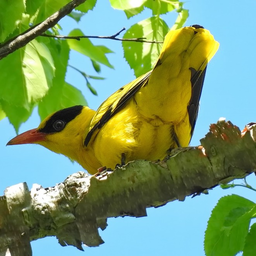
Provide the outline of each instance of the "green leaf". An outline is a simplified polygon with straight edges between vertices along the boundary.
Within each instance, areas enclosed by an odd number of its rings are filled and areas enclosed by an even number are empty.
[[[93,88],[88,80],[86,80],[86,84],[89,90],[90,90],[92,94],[97,96],[98,95],[96,90]]]
[[[98,47],[93,45],[91,41],[87,38],[84,38],[78,41],[76,40],[68,40],[68,45],[69,43],[70,48],[86,56],[87,56],[94,61],[101,63],[111,68],[113,68],[113,67],[109,62],[104,52]],[[74,30],[70,32],[69,36],[84,36],[84,35],[81,30],[77,29],[74,29]]]
[[[103,45],[96,45],[98,46],[94,46],[96,47],[104,53],[106,54],[107,53],[114,53],[114,51],[113,51],[107,47]]]
[[[35,18],[34,23],[36,24],[43,21],[44,20],[48,17],[56,12],[68,3],[71,1],[69,0],[53,0],[55,1],[49,0],[44,0],[43,2],[38,9],[37,15]],[[30,0],[32,1],[34,0]]]
[[[117,0],[110,0],[110,5],[111,3],[112,8],[122,10],[126,10],[136,8],[143,6],[146,1],[147,0],[138,0],[134,1],[128,0],[121,0],[123,1]]]
[[[101,72],[101,68],[99,63],[91,59],[91,62],[94,69],[97,73],[100,73]]]
[[[105,78],[103,77],[95,76],[91,75],[87,75],[87,77],[92,79],[99,80],[105,80]]]
[[[105,78],[97,76],[89,75],[77,68],[71,65],[68,66],[72,68],[81,74],[86,80],[87,82],[88,78],[89,78],[97,80],[104,80]]]
[[[63,85],[65,81],[65,79],[67,68],[70,50],[66,40],[56,40],[51,38],[51,39],[43,37],[41,37],[37,39],[41,41],[40,42],[44,43],[50,52],[51,55],[54,62],[55,72],[55,76],[53,77],[52,84],[54,86]]]
[[[92,87],[88,79],[91,78],[89,79],[102,80],[106,79],[102,77],[89,75],[77,68],[71,65],[68,66],[72,68],[81,74],[84,78],[86,81],[86,85],[88,88],[92,93],[92,94],[97,95],[97,94],[96,90]]]
[[[47,81],[52,80],[53,75],[54,71],[53,61],[49,52],[48,49],[41,44],[41,45],[35,41],[33,41],[26,45],[25,52],[22,65],[22,70],[25,78],[26,90],[28,98],[28,102],[36,102],[40,100],[47,92],[49,88]],[[48,60],[45,58],[49,58]]]
[[[0,3],[0,11],[1,9],[0,16],[0,42],[3,42],[8,36],[10,34],[17,28],[17,24],[22,18],[23,14],[25,11],[25,0],[19,0],[11,1],[11,2],[7,0],[1,0]]]
[[[77,7],[76,10],[78,10],[82,12],[86,13],[90,10],[93,10],[96,4],[97,0],[86,0],[85,2]]]
[[[75,20],[77,22],[79,22],[84,15],[84,13],[73,11],[69,14],[68,15],[68,16]]]
[[[53,59],[46,45],[35,40],[33,40],[23,48],[18,50],[1,60],[0,65],[1,72],[0,73],[0,81],[2,85],[0,88],[0,100],[3,110],[17,131],[21,123],[27,120],[36,102],[38,102],[46,94],[53,79],[55,69]]]
[[[75,105],[82,105],[86,106],[88,105],[81,91],[76,88],[68,83],[65,83],[63,87],[63,94],[60,100],[61,106],[61,108],[68,107]]]
[[[14,106],[25,108],[29,109],[28,96],[27,97],[26,84],[22,67],[23,63],[22,63],[24,55],[24,48],[16,51],[9,55],[5,58],[0,61],[0,71],[1,69],[0,76],[0,100],[4,101],[4,102]],[[8,115],[4,108],[3,108],[7,115]]]
[[[189,11],[185,9],[180,9],[178,12],[178,16],[175,22],[175,23],[171,29],[173,30],[177,29],[182,28],[186,21],[189,15]]]
[[[35,16],[37,16],[37,12],[42,5],[44,5],[45,0],[26,0],[26,13],[30,15],[31,16],[37,17]]]
[[[49,48],[43,43],[36,40],[33,40],[32,43],[34,46],[39,56],[41,62],[44,69],[45,77],[47,81],[48,86],[50,86],[52,85],[52,81],[55,74],[55,64],[50,51],[49,52]],[[52,41],[54,41],[53,39]]]
[[[48,93],[44,98],[38,105],[38,111],[41,118],[42,119],[43,119],[50,114],[64,108],[70,107],[76,105],[87,105],[87,103],[85,99],[80,90],[67,83],[62,84],[64,85],[52,86],[50,89]]]
[[[40,38],[47,46],[52,56],[54,61],[54,65],[56,69],[55,76],[53,79],[52,84],[47,94],[38,105],[38,111],[41,118],[42,119],[53,112],[71,105],[75,104],[72,98],[74,94],[70,95],[70,104],[65,103],[67,100],[61,98],[66,96],[67,87],[65,81],[65,77],[67,68],[70,49],[66,41],[60,40],[56,40],[52,39],[47,42],[47,38]],[[85,100],[81,102],[86,103]]]
[[[0,106],[0,120],[4,119],[6,116],[6,115],[2,108],[1,103]]]
[[[113,51],[108,48],[107,47],[102,45],[97,45],[99,46],[94,46],[96,47],[104,53],[104,54],[109,53],[113,53]],[[92,65],[94,69],[97,73],[100,73],[101,72],[101,68],[99,63],[91,59]]]
[[[2,106],[2,108],[9,120],[12,125],[14,126],[16,133],[18,133],[18,130],[21,124],[26,121],[30,116],[32,112],[34,105],[32,104],[29,105],[29,108],[25,107],[18,106],[14,104],[10,104],[10,103],[0,99],[0,103]]]
[[[179,1],[167,0],[161,0],[155,1],[147,0],[145,4],[146,7],[152,10],[152,14],[155,15],[165,14],[172,11],[176,9],[177,4],[179,4]]]
[[[136,76],[137,77],[143,74],[152,69],[152,68],[157,60],[161,50],[163,44],[152,43],[130,42],[123,41],[124,56],[131,68],[133,69]],[[148,40],[163,41],[164,37],[167,33],[169,29],[166,23],[160,18],[156,16],[142,21],[134,25],[125,33],[124,38],[144,38]]]
[[[246,238],[245,243],[244,249],[243,252],[243,256],[255,256],[256,252],[256,242],[255,244],[256,238],[256,223],[254,223],[251,227],[249,232]]]
[[[251,210],[256,206],[253,202],[242,197],[236,195],[232,195],[221,198],[216,206],[213,210],[210,219],[209,218],[207,229],[205,235],[205,239],[204,244],[206,256],[218,255],[219,256],[232,256],[236,254],[243,249],[246,236],[247,235],[250,221],[253,216],[254,212]]]
[[[141,6],[136,8],[135,8],[124,10],[125,13],[128,19],[140,13],[144,10],[144,5]]]

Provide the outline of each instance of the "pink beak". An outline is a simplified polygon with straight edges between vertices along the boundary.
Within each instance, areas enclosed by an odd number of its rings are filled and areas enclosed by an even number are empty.
[[[37,129],[32,129],[18,135],[12,139],[6,144],[9,145],[26,144],[27,144],[38,143],[36,142],[43,141],[45,138],[46,134],[38,131]]]

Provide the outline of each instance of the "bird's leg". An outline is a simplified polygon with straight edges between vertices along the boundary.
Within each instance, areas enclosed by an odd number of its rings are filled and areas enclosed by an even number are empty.
[[[176,148],[176,150],[180,148],[181,148],[181,146],[178,138],[175,132],[173,130],[173,140],[175,143],[174,142],[166,152],[168,155],[172,153]],[[177,147],[175,145],[176,143]]]
[[[126,161],[126,157],[125,153],[122,153],[121,156],[121,166],[125,165]]]
[[[103,166],[97,169],[97,173],[95,174],[96,176],[100,175],[105,171],[114,171],[110,169],[105,166]],[[126,161],[126,157],[125,153],[122,153],[121,156],[121,162],[120,164],[116,164],[115,168],[120,167],[124,165],[125,165]]]
[[[116,167],[120,167],[126,164],[126,157],[125,153],[122,153],[121,156],[121,163],[119,164],[120,163],[116,164],[115,168]]]
[[[175,132],[174,133],[173,138],[177,146],[177,147],[181,147],[179,140]]]

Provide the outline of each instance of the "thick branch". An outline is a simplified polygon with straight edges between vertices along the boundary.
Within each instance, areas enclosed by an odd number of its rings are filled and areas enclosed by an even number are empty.
[[[253,125],[250,131],[245,132],[242,137],[240,130],[229,122],[220,121],[216,124],[211,125],[209,133],[201,140],[202,146],[195,148],[182,148],[172,151],[172,155],[163,161],[151,162],[140,160],[132,162],[113,171],[106,171],[92,177],[82,172],[76,173],[70,176],[63,182],[53,187],[44,189],[38,185],[34,185],[30,193],[25,183],[20,184],[7,188],[4,196],[0,202],[0,256],[8,250],[15,255],[31,255],[30,241],[46,236],[56,235],[61,245],[71,244],[82,250],[82,243],[91,246],[97,246],[103,242],[98,233],[98,228],[105,229],[106,225],[106,218],[127,215],[132,216],[145,216],[147,207],[158,207],[176,199],[183,200],[189,195],[198,195],[205,190],[216,186],[221,183],[226,183],[236,178],[242,178],[256,170],[256,160],[255,139],[256,129]]]
[[[16,50],[24,46],[35,38],[43,33],[48,29],[52,27],[58,23],[58,21],[68,14],[74,9],[78,6],[86,1],[87,0],[73,0],[66,5],[58,11],[49,17],[44,21],[31,28],[23,33],[19,35],[15,38],[10,40],[2,45],[0,49],[0,59],[4,58],[5,57]]]

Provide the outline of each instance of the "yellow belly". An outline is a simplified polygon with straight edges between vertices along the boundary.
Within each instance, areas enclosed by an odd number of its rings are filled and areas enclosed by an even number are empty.
[[[164,123],[158,118],[150,119],[142,116],[138,111],[137,105],[132,100],[127,107],[122,110],[105,124],[97,135],[93,143],[93,148],[96,158],[105,166],[111,168],[115,168],[116,164],[121,164],[123,154],[125,156],[124,160],[127,162],[137,159],[154,160],[163,159],[166,155],[169,149],[177,146],[173,138],[173,132],[177,127],[170,123]],[[188,134],[187,138],[181,137],[183,138],[181,142],[183,146],[187,146],[190,140],[189,131],[184,134]],[[179,125],[186,129],[190,129],[190,127],[184,127],[185,123],[184,121],[184,125]]]

